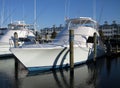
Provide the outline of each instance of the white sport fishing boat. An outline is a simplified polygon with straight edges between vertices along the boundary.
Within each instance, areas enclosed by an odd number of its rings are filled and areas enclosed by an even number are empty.
[[[17,48],[11,48],[12,53],[16,56],[21,63],[30,71],[45,70],[49,70],[62,67],[66,67],[69,66],[69,33],[69,29],[73,29],[74,31],[74,65],[77,65],[93,59],[94,50],[93,45],[94,47],[93,38],[93,34],[96,33],[97,33],[97,50],[96,48],[97,53],[97,55],[96,53],[97,58],[102,56],[105,55],[105,51],[103,45],[102,47],[100,37],[97,30],[97,22],[92,19],[88,17],[82,17],[78,18],[70,19],[66,20],[66,27],[58,34],[56,38],[53,42],[54,43],[43,44],[39,44],[27,45]]]
[[[28,38],[32,37],[33,38],[36,36],[33,34],[33,30],[31,30],[29,29],[30,25],[24,23],[26,22],[22,21],[17,21],[9,24],[8,25],[7,31],[4,33],[5,34],[1,36],[0,41],[0,57],[9,56],[13,55],[12,54],[9,50],[10,47],[14,47],[13,36],[14,38],[14,35],[15,31],[18,35],[19,41],[19,45],[23,44],[25,39],[26,40],[28,41],[29,39]]]

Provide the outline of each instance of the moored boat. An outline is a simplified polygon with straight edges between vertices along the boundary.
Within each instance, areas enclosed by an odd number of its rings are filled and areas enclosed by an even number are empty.
[[[63,30],[59,33],[53,42],[54,43],[42,44],[37,44],[27,45],[17,48],[12,48],[10,49],[11,51],[25,67],[28,68],[29,71],[42,70],[49,70],[57,68],[66,67],[68,67],[70,63],[69,62],[69,53],[70,55],[69,48],[69,29],[75,30],[74,31],[74,46],[73,44],[74,50],[74,64],[77,65],[93,59],[94,55],[94,49],[93,36],[95,32],[97,35],[97,46],[96,44],[97,50],[96,48],[97,53],[97,55],[96,53],[97,58],[102,56],[105,55],[105,51],[103,45],[102,47],[101,42],[99,34],[97,30],[97,26],[98,26],[97,22],[92,19],[88,17],[79,17],[81,18],[67,19],[66,22],[67,23]]]
[[[0,57],[9,56],[13,55],[12,54],[9,50],[10,47],[14,47],[13,36],[14,38],[14,36],[15,31],[18,35],[19,41],[19,45],[25,42],[22,40],[28,40],[29,37],[33,37],[32,38],[36,36],[33,34],[33,30],[30,30],[29,27],[30,25],[27,24],[26,25],[24,21],[17,21],[9,24],[8,23],[8,28],[7,28],[5,33],[3,33],[5,34],[1,36],[0,41]]]

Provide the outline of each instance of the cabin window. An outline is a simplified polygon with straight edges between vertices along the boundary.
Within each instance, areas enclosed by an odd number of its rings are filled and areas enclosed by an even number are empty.
[[[19,41],[30,42],[31,40],[27,38],[19,38]]]
[[[94,37],[93,36],[89,36],[87,40],[87,43],[94,43]],[[97,44],[98,42],[98,37],[97,39]]]
[[[87,40],[87,43],[94,43],[94,37],[93,36],[89,36]]]

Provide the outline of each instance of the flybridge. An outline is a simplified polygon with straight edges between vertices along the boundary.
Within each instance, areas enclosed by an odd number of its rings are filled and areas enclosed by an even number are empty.
[[[18,29],[16,30],[23,28],[27,28],[31,29],[33,25],[27,24],[23,21],[17,21],[13,22],[9,24],[8,23],[8,28],[11,29]]]
[[[26,25],[24,21],[15,21],[15,22],[8,24],[8,26],[13,25],[13,26],[18,25]]]
[[[72,22],[70,23],[80,24],[83,23],[81,24],[86,23],[92,23],[90,22],[94,23],[98,23],[97,22],[89,17],[78,17],[80,18],[68,19],[66,21],[67,23]]]

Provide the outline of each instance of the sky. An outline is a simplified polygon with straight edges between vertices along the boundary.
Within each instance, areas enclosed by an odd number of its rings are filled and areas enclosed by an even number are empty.
[[[38,29],[44,28],[47,27],[51,27],[54,25],[58,26],[61,24],[65,25],[65,17],[71,18],[82,17],[90,17],[94,19],[100,24],[103,24],[105,20],[106,21],[111,24],[114,19],[117,23],[120,23],[120,0],[36,0],[36,21]],[[13,22],[19,20],[23,20],[28,24],[33,24],[34,22],[34,16],[35,18],[34,11],[34,0],[0,0],[0,25],[2,22],[2,26],[7,26],[11,21]]]

